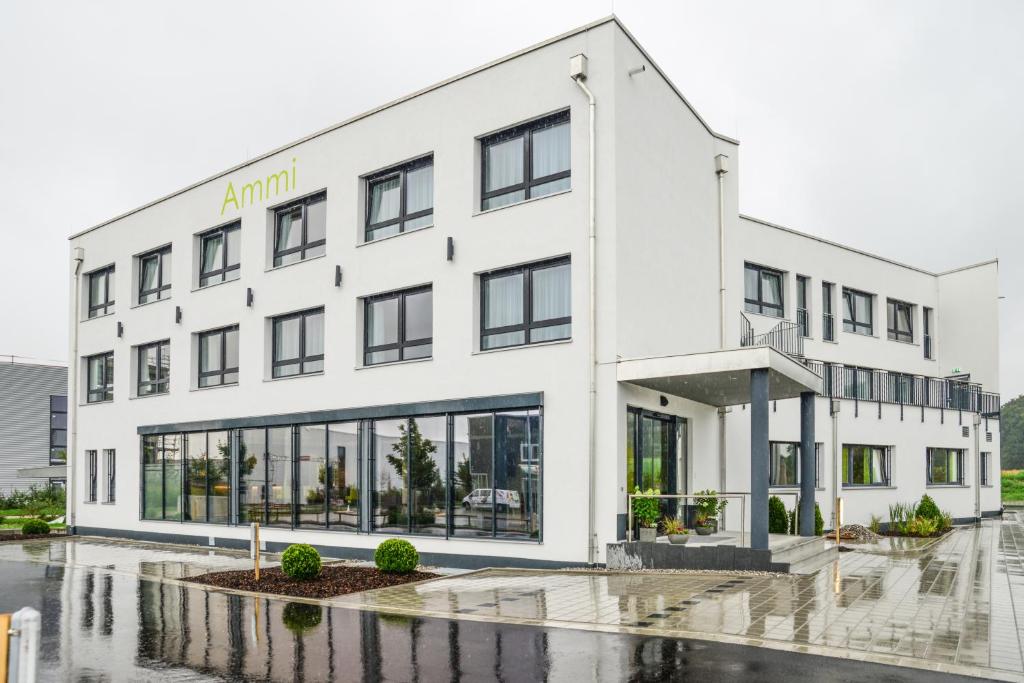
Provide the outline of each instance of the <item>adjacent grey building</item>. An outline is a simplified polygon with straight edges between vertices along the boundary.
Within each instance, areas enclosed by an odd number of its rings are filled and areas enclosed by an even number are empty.
[[[67,433],[67,370],[66,365],[0,355],[0,492],[5,494],[15,489],[25,489],[33,485],[64,484],[65,476]]]

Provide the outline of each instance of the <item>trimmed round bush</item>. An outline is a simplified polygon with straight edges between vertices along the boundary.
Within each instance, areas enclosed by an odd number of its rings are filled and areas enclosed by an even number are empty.
[[[786,534],[789,527],[789,517],[782,500],[776,496],[769,497],[768,514],[768,524],[770,533],[779,534]]]
[[[942,513],[934,501],[929,495],[925,494],[922,497],[920,502],[917,507],[917,516],[926,518],[938,522],[942,522]]]
[[[288,577],[298,580],[306,580],[314,578],[320,574],[322,566],[320,555],[313,547],[307,544],[292,544],[282,553],[282,570]]]
[[[392,538],[384,541],[378,545],[374,557],[376,565],[381,571],[395,573],[411,573],[419,563],[419,554],[411,543],[403,539]]]
[[[31,519],[24,523],[21,530],[22,534],[27,535],[42,535],[49,534],[50,530],[50,526],[44,521],[36,519]]]

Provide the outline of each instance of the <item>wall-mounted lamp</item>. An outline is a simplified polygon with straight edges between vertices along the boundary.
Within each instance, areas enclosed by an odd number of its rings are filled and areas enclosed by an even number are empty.
[[[454,259],[455,250],[454,239],[450,235],[447,239],[446,255],[447,261],[453,261]]]
[[[647,66],[643,65],[628,70],[628,76],[631,77],[640,73],[645,72]]]
[[[175,322],[179,325],[182,321],[182,310],[180,306],[176,306],[175,311]]]
[[[661,395],[659,399],[659,402],[660,406],[664,407],[668,406],[669,402],[669,401],[666,396],[662,395]]]
[[[253,305],[254,297],[253,290],[251,287],[246,289],[246,306],[251,308]]]
[[[340,265],[336,265],[335,276],[335,287],[341,287],[343,278],[342,273],[342,269]]]
[[[118,321],[117,324],[117,331],[116,333],[118,338],[122,338],[123,336],[124,331],[124,327],[122,322]]]

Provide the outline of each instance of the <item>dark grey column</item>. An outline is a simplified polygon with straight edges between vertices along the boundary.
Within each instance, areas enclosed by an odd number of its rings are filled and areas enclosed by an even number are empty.
[[[768,501],[769,479],[769,380],[767,368],[753,369],[750,374],[751,430],[751,470],[750,489],[751,547],[755,549],[768,549]]]
[[[800,396],[800,507],[798,512],[799,532],[801,536],[814,536],[815,476],[816,469],[815,444],[815,392],[802,392]]]

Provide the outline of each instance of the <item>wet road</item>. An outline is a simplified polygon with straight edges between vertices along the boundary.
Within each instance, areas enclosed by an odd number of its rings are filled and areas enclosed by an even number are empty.
[[[64,554],[37,548],[35,562],[0,560],[0,613],[30,605],[43,612],[42,680],[167,681],[219,680],[274,681],[322,680],[413,681],[668,680],[825,681],[933,681],[970,680],[938,673],[729,644],[567,629],[406,616],[223,594],[137,576],[114,564],[107,567],[58,564]]]

